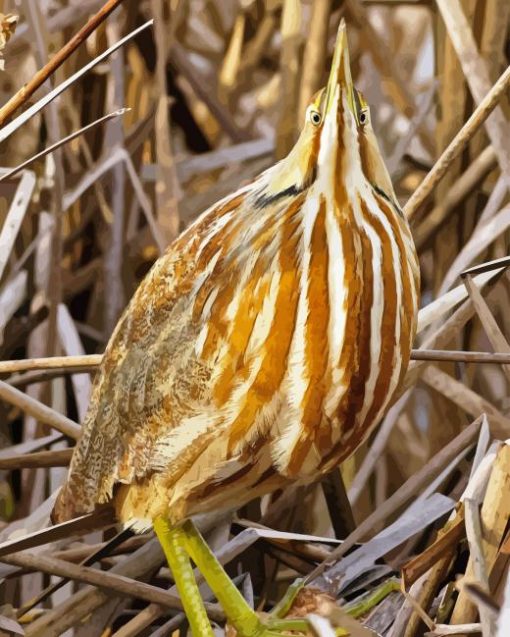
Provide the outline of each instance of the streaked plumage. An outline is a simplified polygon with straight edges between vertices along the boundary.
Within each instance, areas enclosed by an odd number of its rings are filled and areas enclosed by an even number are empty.
[[[406,370],[415,329],[419,283],[417,259],[409,228],[398,204],[368,119],[368,109],[360,94],[343,91],[331,81],[310,104],[301,136],[288,157],[233,194],[209,209],[167,249],[137,290],[111,338],[94,386],[82,437],[74,453],[68,479],[54,509],[58,521],[93,510],[96,505],[113,500],[119,520],[147,526],[159,515],[177,524],[191,515],[215,508],[232,508],[295,481],[312,481],[350,455],[382,416]],[[349,61],[345,54],[337,71],[350,81]]]

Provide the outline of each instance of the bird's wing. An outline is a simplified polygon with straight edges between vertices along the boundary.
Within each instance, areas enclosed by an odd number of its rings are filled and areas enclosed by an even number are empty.
[[[110,340],[94,384],[90,405],[83,426],[82,436],[74,452],[67,481],[56,503],[54,517],[57,522],[91,510],[98,504],[110,500],[115,483],[131,483],[161,469],[166,460],[160,442],[177,429],[180,434],[166,448],[170,457],[184,459],[183,448],[191,449],[193,420],[207,418],[215,412],[211,394],[216,362],[227,337],[228,317],[218,318],[204,333],[204,319],[221,296],[224,308],[246,272],[252,277],[246,284],[254,294],[268,289],[270,279],[271,243],[267,238],[268,227],[262,223],[258,229],[246,224],[247,191],[242,189],[207,212],[170,246],[166,254],[158,260],[138,289],[120,320]],[[264,258],[253,247],[253,236],[261,238]],[[237,360],[243,358],[242,343],[237,352]],[[266,217],[272,225],[277,216]],[[246,312],[256,312],[247,306]]]

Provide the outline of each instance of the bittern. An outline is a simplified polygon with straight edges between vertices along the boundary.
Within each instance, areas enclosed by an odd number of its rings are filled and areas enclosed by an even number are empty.
[[[194,526],[192,517],[202,512],[236,508],[257,497],[292,484],[314,482],[352,454],[384,412],[406,371],[416,324],[419,277],[417,257],[408,225],[398,203],[371,126],[368,105],[352,83],[345,25],[340,24],[327,86],[312,99],[299,140],[287,157],[206,211],[171,244],[138,288],[111,337],[95,382],[81,438],[74,451],[68,477],[55,505],[54,520],[63,521],[105,505],[114,507],[118,521],[138,529],[154,528],[169,563],[194,635],[213,635],[191,568],[190,557],[194,561],[241,637],[276,634],[286,625],[260,619],[244,600]]]

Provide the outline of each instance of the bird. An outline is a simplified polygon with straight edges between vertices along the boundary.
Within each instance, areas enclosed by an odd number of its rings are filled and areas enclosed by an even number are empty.
[[[299,138],[287,156],[206,211],[171,243],[139,286],[111,336],[94,383],[89,406],[67,476],[53,509],[53,520],[58,523],[109,506],[120,523],[141,532],[153,527],[169,562],[193,635],[213,635],[193,574],[190,558],[201,572],[240,637],[271,636],[289,628],[280,619],[262,620],[247,604],[204,541],[193,520],[201,513],[235,509],[255,498],[295,484],[307,484],[319,479],[352,454],[380,420],[404,378],[415,333],[419,293],[419,264],[409,225],[400,207],[371,124],[368,104],[352,82],[346,27],[342,19],[338,29],[327,85],[311,99]]]

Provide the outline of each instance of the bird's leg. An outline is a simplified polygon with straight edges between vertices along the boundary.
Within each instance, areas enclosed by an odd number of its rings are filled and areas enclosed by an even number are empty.
[[[269,634],[259,617],[246,601],[223,568],[192,522],[188,520],[182,526],[185,537],[186,546],[189,554],[204,577],[223,609],[229,622],[236,630],[240,637],[261,637]]]
[[[163,550],[174,578],[192,633],[196,637],[214,637],[214,633],[206,613],[202,598],[196,582],[190,560],[185,548],[185,533],[181,527],[173,527],[166,519],[159,517],[154,520],[153,527]]]
[[[275,615],[271,615],[266,619],[261,619],[257,613],[251,608],[231,580],[199,532],[191,521],[186,521],[183,525],[188,553],[204,577],[223,609],[229,622],[236,630],[239,637],[281,637],[291,631],[305,633],[309,632],[309,625],[305,618],[281,618]],[[293,599],[299,590],[299,585],[292,591],[290,602],[277,607],[286,612],[292,603]]]

